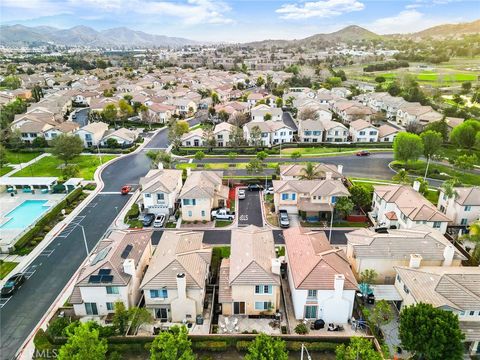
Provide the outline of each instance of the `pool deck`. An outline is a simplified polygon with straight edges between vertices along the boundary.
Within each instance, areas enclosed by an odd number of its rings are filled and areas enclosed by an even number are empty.
[[[17,207],[26,200],[44,200],[48,201],[45,205],[53,206],[62,200],[67,194],[43,194],[37,193],[33,194],[29,193],[22,193],[20,192],[12,197],[11,194],[5,193],[0,193],[0,201],[1,205],[0,210],[0,226],[7,221],[6,217],[4,216]],[[26,230],[24,229],[4,229],[0,228],[0,248],[3,250],[14,244],[16,239]]]

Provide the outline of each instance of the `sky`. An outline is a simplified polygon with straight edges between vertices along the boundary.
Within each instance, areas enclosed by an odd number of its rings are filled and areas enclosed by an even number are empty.
[[[62,28],[84,25],[99,30],[124,26],[132,29],[154,34],[181,37],[200,41],[223,42],[245,42],[268,39],[299,39],[319,33],[329,33],[350,25],[358,25],[380,34],[415,32],[439,24],[473,21],[480,18],[480,2],[476,0],[313,0],[169,0],[0,0],[0,24],[21,24],[29,26],[47,25]]]

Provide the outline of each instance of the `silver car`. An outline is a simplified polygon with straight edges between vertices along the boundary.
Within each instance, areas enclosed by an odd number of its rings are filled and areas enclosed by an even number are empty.
[[[245,199],[246,195],[246,193],[244,189],[239,189],[238,192],[238,198],[239,200],[244,199]]]

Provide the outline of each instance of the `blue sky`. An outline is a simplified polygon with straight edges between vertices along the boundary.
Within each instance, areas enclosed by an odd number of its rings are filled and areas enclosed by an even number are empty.
[[[318,33],[325,33],[335,31],[352,24],[359,25],[380,34],[413,32],[444,23],[452,23],[470,21],[480,18],[480,6],[478,0],[318,0],[305,1],[299,0],[234,0],[90,0],[1,0],[0,24],[48,25],[63,28],[84,25],[99,29],[125,26],[133,29],[161,35],[186,37],[194,40],[240,42],[268,39],[287,39],[302,38]]]

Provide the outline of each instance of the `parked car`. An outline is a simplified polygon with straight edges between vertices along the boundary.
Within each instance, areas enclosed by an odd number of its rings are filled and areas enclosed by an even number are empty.
[[[9,297],[13,295],[25,281],[26,280],[25,276],[21,273],[17,273],[9,278],[4,285],[1,290],[1,297]]]
[[[263,187],[261,185],[257,184],[249,184],[248,187],[248,191],[259,191],[263,189]]]
[[[165,222],[166,216],[162,214],[161,215],[157,215],[154,222],[153,226],[156,227],[163,227],[163,226]]]
[[[224,209],[215,210],[211,212],[211,215],[214,220],[218,219],[223,220],[230,220],[230,221],[234,220],[235,216],[235,214],[234,212],[230,212],[229,210],[224,208]]]
[[[133,188],[129,185],[124,185],[121,189],[121,194],[123,195],[127,195],[132,189]]]
[[[150,213],[146,213],[144,217],[142,223],[143,221],[143,226],[150,226],[155,219],[155,214]]]
[[[371,153],[370,152],[366,150],[363,150],[358,152],[357,151],[356,156],[369,156]]]
[[[279,223],[281,228],[287,228],[290,226],[288,214],[287,210],[279,210]]]
[[[245,199],[246,195],[246,193],[244,189],[239,189],[238,192],[238,198],[239,200],[244,199]]]
[[[274,194],[274,190],[273,187],[269,187],[263,192],[266,194],[272,194],[272,195]]]

